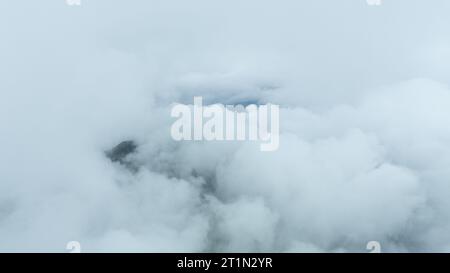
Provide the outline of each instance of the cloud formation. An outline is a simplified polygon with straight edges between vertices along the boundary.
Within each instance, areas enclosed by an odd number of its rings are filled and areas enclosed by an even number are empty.
[[[381,7],[369,7],[364,0],[274,1],[139,0],[129,1],[83,0],[80,7],[69,7],[62,1],[11,1],[0,4],[0,70],[0,142],[2,146],[0,161],[0,251],[40,251],[63,252],[68,241],[80,241],[83,251],[203,251],[330,252],[365,251],[367,241],[380,241],[384,251],[450,251],[450,168],[450,92],[447,72],[449,64],[448,1],[438,0],[431,3],[407,0],[385,1]],[[170,136],[170,107],[174,102],[191,103],[194,96],[201,96],[209,103],[274,103],[280,105],[280,148],[277,152],[261,153],[257,142],[174,142]],[[104,152],[129,139],[136,144],[136,151],[121,161],[112,162]]]

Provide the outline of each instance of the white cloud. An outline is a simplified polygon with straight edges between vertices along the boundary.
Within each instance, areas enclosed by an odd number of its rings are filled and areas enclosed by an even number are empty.
[[[450,90],[447,76],[448,58],[447,1],[385,1],[382,7],[372,8],[363,1],[237,1],[176,0],[130,1],[83,1],[79,8],[46,1],[11,1],[0,4],[0,60],[0,142],[2,146],[0,161],[0,251],[64,251],[67,241],[81,241],[83,251],[363,251],[368,241],[379,240],[386,251],[448,251],[450,244],[449,181],[450,145]],[[207,101],[224,103],[271,102],[282,106],[280,151],[262,154],[257,143],[176,143],[170,137],[170,104],[178,101],[191,102],[193,96],[203,96]],[[128,158],[140,169],[136,173],[106,159],[104,151],[129,138],[137,142],[139,151]]]

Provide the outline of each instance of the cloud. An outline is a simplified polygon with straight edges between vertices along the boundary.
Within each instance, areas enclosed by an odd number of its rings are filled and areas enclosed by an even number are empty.
[[[80,241],[83,251],[225,251],[326,252],[365,251],[366,242],[379,240],[384,251],[449,251],[450,239],[447,231],[450,226],[449,202],[450,92],[446,75],[448,60],[447,16],[449,1],[387,1],[380,7],[370,7],[363,1],[244,1],[121,1],[82,1],[81,7],[69,7],[63,3],[28,1],[2,3],[0,10],[0,31],[4,43],[0,43],[0,142],[2,146],[0,161],[0,251],[40,251],[63,252],[68,241]],[[193,96],[203,96],[208,103],[275,103],[281,106],[281,129],[280,150],[261,154],[258,143],[176,142],[170,138],[170,105],[176,102],[192,102]],[[112,162],[104,153],[124,141],[133,141],[138,148],[126,158],[133,168],[120,161]]]

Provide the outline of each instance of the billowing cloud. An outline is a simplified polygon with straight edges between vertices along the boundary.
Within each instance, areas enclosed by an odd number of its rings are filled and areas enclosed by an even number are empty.
[[[12,1],[0,4],[0,121],[0,251],[40,251],[63,252],[68,241],[80,241],[83,251],[213,251],[318,252],[365,251],[366,242],[377,240],[385,251],[450,251],[450,196],[450,92],[447,74],[449,41],[446,14],[450,6],[446,0],[429,2],[405,0],[387,1],[380,7],[369,7],[365,0],[275,1],[138,0],[130,1],[82,0],[82,6],[70,7],[62,1]],[[192,103],[193,96],[202,96],[206,102],[227,104],[272,103],[280,105],[280,150],[263,154],[256,142],[175,142],[170,136],[170,107],[174,102]],[[125,152],[110,155],[122,142]]]

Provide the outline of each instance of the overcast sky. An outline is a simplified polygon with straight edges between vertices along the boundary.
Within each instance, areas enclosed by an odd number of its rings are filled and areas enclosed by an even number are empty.
[[[0,251],[41,251],[64,252],[68,241],[80,241],[83,251],[203,251],[328,252],[365,251],[367,241],[380,241],[385,252],[450,251],[450,35],[450,2],[446,0],[384,0],[382,6],[369,6],[365,0],[81,0],[81,6],[68,6],[64,0],[19,0],[0,2],[0,209]],[[251,101],[281,105],[281,136],[279,151],[263,154],[255,143],[175,142],[170,138],[170,106],[176,102],[192,103],[194,96],[202,96],[208,102],[237,103]],[[132,169],[106,158],[105,152],[125,140],[133,140],[138,150],[127,158],[137,169]]]

